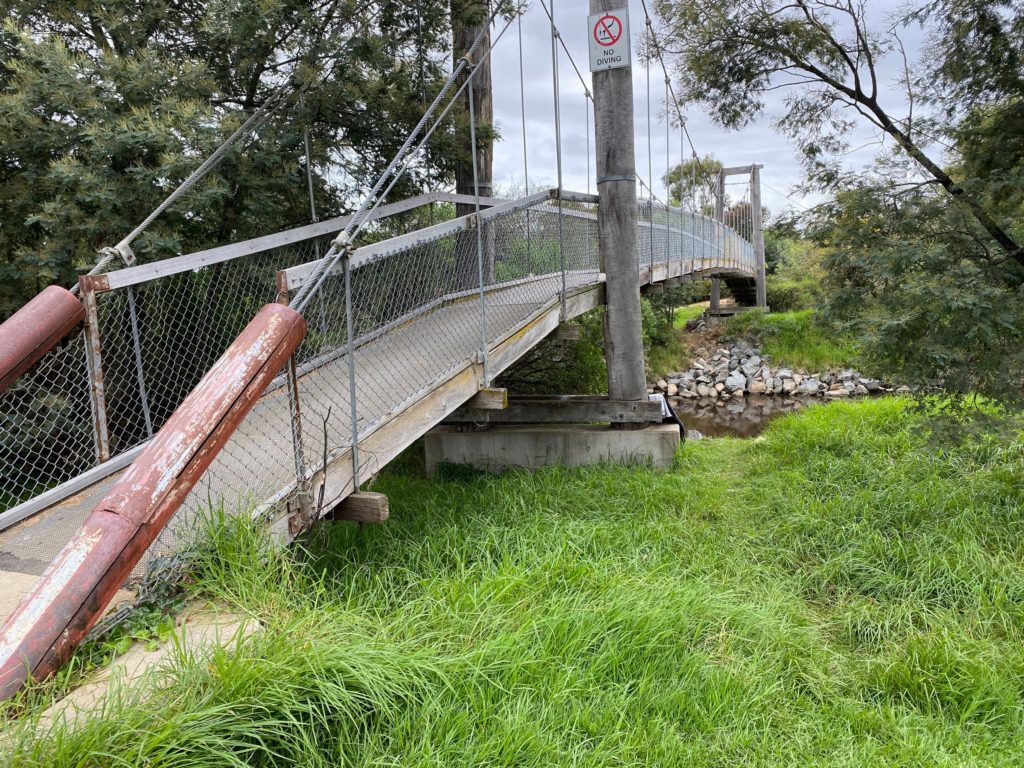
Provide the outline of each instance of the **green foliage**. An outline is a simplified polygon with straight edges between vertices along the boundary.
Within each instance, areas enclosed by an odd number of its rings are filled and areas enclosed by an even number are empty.
[[[822,264],[822,252],[798,233],[783,234],[771,229],[766,234],[766,263],[769,242],[773,244],[772,250],[776,252],[774,267],[767,276],[766,286],[768,306],[775,312],[788,312],[819,307],[823,300],[822,287],[826,274]]]
[[[793,312],[767,314],[756,311],[746,311],[731,317],[726,324],[726,339],[748,338],[756,340],[761,346],[762,353],[768,356],[775,364],[783,364],[816,372],[832,368],[844,368],[856,365],[858,361],[858,349],[850,337],[838,331],[812,309]]]
[[[67,285],[96,260],[96,251],[126,235],[291,73],[310,86],[302,110],[293,103],[277,112],[244,147],[230,151],[216,171],[164,215],[135,243],[140,259],[152,260],[309,221],[302,129],[309,125],[312,135],[314,183],[320,215],[340,214],[350,196],[378,174],[421,113],[424,94],[431,93],[443,70],[435,52],[448,26],[448,3],[386,3],[370,17],[356,4],[311,5],[300,0],[271,0],[259,3],[139,3],[115,0],[89,4],[37,3],[7,0],[0,43],[0,318],[52,281]],[[406,194],[449,172],[449,155],[442,140],[435,147],[430,161],[401,184],[396,194]]]
[[[603,325],[604,309],[598,308],[581,316],[574,321],[582,326],[581,340],[575,341],[545,340],[529,351],[497,379],[497,386],[506,387],[519,394],[601,394],[607,392],[607,370],[604,358]]]
[[[691,321],[696,319],[702,315],[706,308],[704,303],[696,303],[675,309],[672,323],[675,328],[683,328]]]
[[[871,365],[903,382],[938,387],[954,393],[978,392],[1016,400],[1020,395],[1020,382],[1024,373],[1024,298],[1017,278],[1007,274],[1006,265],[979,246],[959,209],[926,190],[900,193],[897,205],[892,192],[867,185],[849,188],[820,212],[812,232],[828,250],[827,316],[855,332]]]
[[[229,643],[209,658],[181,653],[136,692],[116,691],[98,718],[37,731],[35,712],[4,725],[5,759],[10,768],[43,765],[220,765],[587,766],[1012,765],[1022,762],[1024,541],[1020,535],[1024,454],[1019,440],[934,452],[916,432],[917,418],[896,398],[817,406],[775,421],[758,441],[710,440],[685,446],[672,472],[606,467],[472,476],[434,484],[412,474],[385,473],[377,487],[391,499],[392,519],[383,526],[323,525],[295,552],[274,551],[248,526],[220,526],[194,589],[260,621],[263,630]]]
[[[681,205],[686,208],[709,215],[714,215],[714,193],[716,176],[723,166],[721,161],[709,155],[698,159],[692,158],[670,168],[663,178],[669,187],[672,205]]]
[[[673,288],[666,288],[662,294],[649,294],[644,299],[650,307],[654,316],[648,320],[648,333],[661,333],[663,328],[671,327],[678,308],[687,306],[699,302],[708,300],[710,295],[710,285],[708,280],[682,283]]]
[[[579,317],[576,321],[582,325],[582,338],[574,342],[546,340],[525,355],[498,378],[497,384],[521,394],[599,394],[607,392],[607,369],[604,357],[603,307]],[[707,287],[687,284],[660,295],[652,295],[641,300],[642,337],[648,374],[656,377],[677,368],[687,353],[681,326],[676,319],[677,303],[687,303],[687,297],[700,294]]]
[[[783,86],[788,92],[785,111],[777,123],[801,149],[810,185],[828,193],[831,198],[810,215],[810,236],[826,250],[825,308],[830,320],[856,334],[868,363],[908,384],[940,388],[953,396],[976,392],[1014,400],[1021,398],[1024,261],[1024,91],[1022,60],[1024,6],[1002,0],[938,0],[913,7],[883,26],[867,13],[867,6],[811,0],[795,4],[757,0],[737,9],[709,0],[686,3],[658,4],[677,46],[682,89],[692,99],[702,102],[722,124],[738,128],[763,113],[767,94]],[[863,120],[893,139],[895,148],[862,174],[852,173],[841,165],[853,121]],[[920,61],[906,60],[900,36],[902,28],[921,24],[927,39]],[[916,108],[904,117],[887,112],[877,94],[890,86],[899,89]],[[796,308],[798,293],[790,278],[775,283],[772,307]],[[889,84],[880,78],[888,58],[897,74]],[[941,145],[950,148],[947,158],[935,153]]]

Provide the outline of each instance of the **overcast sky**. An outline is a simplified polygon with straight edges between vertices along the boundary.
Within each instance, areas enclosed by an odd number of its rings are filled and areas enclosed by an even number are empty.
[[[770,93],[769,114],[757,124],[738,132],[726,132],[693,106],[687,116],[688,127],[699,154],[712,154],[727,165],[762,164],[763,203],[774,213],[814,201],[794,195],[795,203],[787,197],[801,180],[801,169],[791,143],[772,128],[771,113],[779,113],[785,91]],[[531,187],[556,185],[556,164],[549,23],[539,0],[531,0],[531,7],[522,19],[522,36],[528,161]],[[495,148],[494,179],[498,189],[523,186],[524,178],[517,22],[513,22],[494,50],[492,58],[495,120],[503,138]],[[558,52],[562,118],[562,151],[564,187],[584,192],[587,188],[587,122],[583,85],[563,51]],[[646,180],[648,173],[646,71],[637,59],[638,41],[644,30],[643,8],[639,0],[629,2],[633,57],[634,116],[638,173]],[[555,0],[555,23],[590,88],[587,20],[589,3],[585,0]],[[664,200],[665,192],[662,180],[666,167],[666,146],[664,112],[664,78],[657,64],[651,72],[651,119],[654,190]],[[874,131],[867,125],[851,136],[851,146],[869,145],[851,153],[845,161],[858,168],[868,162],[877,150]],[[867,0],[872,23],[881,26],[902,3],[891,0]],[[900,32],[911,59],[915,59],[921,35],[917,28]],[[901,117],[904,98],[895,88],[883,93],[883,101]],[[680,136],[674,128],[669,136],[669,162],[674,165],[680,161]],[[891,58],[879,67],[885,79],[896,79],[901,63]],[[590,190],[594,192],[593,119],[590,115]],[[738,198],[743,189],[736,187],[731,194]]]

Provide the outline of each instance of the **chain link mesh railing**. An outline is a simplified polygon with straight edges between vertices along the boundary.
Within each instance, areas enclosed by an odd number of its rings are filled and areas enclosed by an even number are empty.
[[[148,555],[173,553],[203,510],[224,505],[230,511],[270,509],[305,489],[318,469],[353,449],[353,419],[357,442],[470,362],[486,366],[489,350],[574,289],[599,282],[596,196],[543,193],[483,209],[479,215],[450,220],[451,204],[436,212],[434,225],[359,248],[330,274],[304,311],[310,330],[295,356],[296,388],[292,393],[286,372],[278,377],[215,460]],[[328,229],[303,237],[283,237],[266,247],[235,247],[230,258],[195,256],[115,273],[89,287],[95,302],[87,328],[50,353],[0,399],[0,468],[3,472],[3,502],[8,509],[94,469],[103,458],[124,459],[156,432],[262,305],[298,291],[328,247]],[[638,266],[658,279],[715,269],[753,274],[753,248],[727,227],[707,217],[641,200],[638,205]],[[60,502],[61,514],[33,522],[33,559],[46,564],[115,479],[112,474]],[[364,455],[359,463],[363,480],[380,468],[374,456]],[[293,410],[297,401],[302,429],[294,430]],[[90,362],[85,353],[91,339],[96,343]]]
[[[336,222],[324,222],[277,235],[110,273],[90,282],[82,296],[88,315],[86,324],[45,356],[0,397],[0,548],[27,554],[18,565],[40,571],[114,480],[113,476],[162,425],[262,305],[277,299],[276,275],[280,269],[318,259],[338,226]],[[420,227],[427,219],[446,220],[454,214],[454,206],[443,202],[444,195],[429,195],[419,203],[429,214],[417,209],[416,201],[381,208],[379,220],[368,235],[383,238],[407,226]],[[63,509],[57,521],[35,519],[25,533],[1,529],[56,503]],[[91,339],[96,354],[85,354]],[[261,248],[267,240],[285,243]],[[316,315],[310,314],[311,328],[317,324]]]
[[[641,270],[651,270],[661,267],[671,269],[673,264],[679,264],[679,274],[695,274],[714,271],[727,271],[753,277],[755,269],[755,253],[753,245],[742,237],[732,228],[710,217],[673,207],[648,199],[640,199],[637,206],[638,234],[638,258]]]

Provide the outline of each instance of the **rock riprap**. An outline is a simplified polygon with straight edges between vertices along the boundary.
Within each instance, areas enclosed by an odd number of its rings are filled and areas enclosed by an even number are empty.
[[[813,396],[833,399],[862,396],[893,391],[891,386],[878,380],[862,376],[858,371],[849,369],[815,372],[787,367],[773,367],[769,359],[751,344],[739,342],[729,347],[718,347],[701,351],[688,370],[670,373],[653,384],[650,390],[685,399],[709,398],[724,400],[750,395]]]

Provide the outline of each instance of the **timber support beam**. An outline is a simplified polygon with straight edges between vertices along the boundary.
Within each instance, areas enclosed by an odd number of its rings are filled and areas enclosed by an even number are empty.
[[[643,425],[662,422],[661,404],[657,401],[645,400],[615,400],[598,396],[566,396],[513,396],[504,410],[490,410],[475,408],[468,404],[448,416],[442,423],[452,425],[481,426],[495,424],[569,424],[624,423]]]

